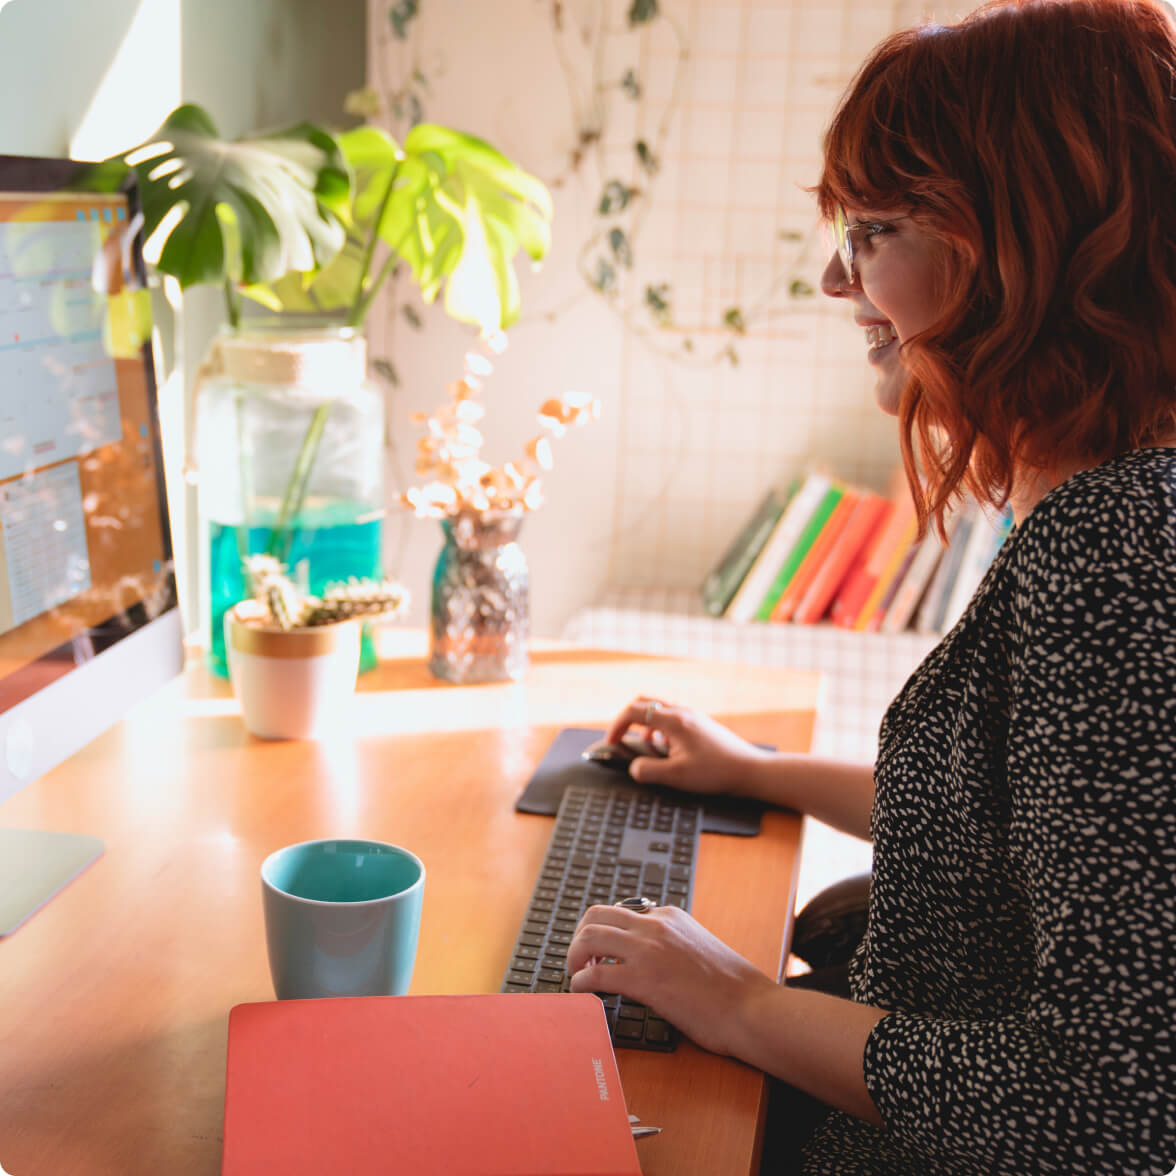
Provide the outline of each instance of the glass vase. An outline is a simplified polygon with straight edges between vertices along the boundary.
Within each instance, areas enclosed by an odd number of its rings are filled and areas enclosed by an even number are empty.
[[[209,667],[227,677],[223,614],[248,594],[242,563],[244,555],[270,553],[286,564],[294,581],[306,592],[318,594],[332,581],[382,575],[381,538],[383,514],[383,401],[366,377],[366,340],[354,329],[331,326],[298,327],[264,322],[223,333],[214,343],[197,384],[197,455],[200,519],[207,542],[207,597],[201,606]],[[365,631],[360,658],[361,671],[376,665],[375,647]]]
[[[525,555],[517,540],[522,518],[520,514],[464,513],[443,520],[444,544],[435,565],[431,594],[430,669],[435,676],[458,685],[521,679],[528,665],[529,611],[529,572]]]

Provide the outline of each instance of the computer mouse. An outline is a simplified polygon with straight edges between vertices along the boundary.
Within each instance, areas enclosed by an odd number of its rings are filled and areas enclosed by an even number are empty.
[[[667,753],[666,749],[632,733],[626,733],[620,743],[612,743],[603,739],[593,743],[581,753],[582,758],[599,765],[627,773],[630,763],[639,756],[649,756],[664,758]]]

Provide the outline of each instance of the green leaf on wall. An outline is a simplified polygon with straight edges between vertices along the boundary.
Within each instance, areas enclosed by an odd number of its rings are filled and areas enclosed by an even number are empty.
[[[606,293],[613,289],[616,283],[616,270],[606,259],[600,258],[597,263],[597,267],[592,279],[592,283],[597,292]]]
[[[419,15],[419,0],[397,0],[388,10],[389,19],[395,36],[400,40],[406,40],[408,35],[408,27],[413,19]]]
[[[672,320],[672,313],[670,299],[670,286],[666,283],[658,283],[645,286],[645,304],[651,315],[659,325],[668,326]]]
[[[631,266],[633,262],[632,253],[628,238],[623,230],[619,228],[613,228],[608,235],[609,245],[617,261],[626,266]]]
[[[656,155],[644,140],[638,140],[635,144],[635,149],[639,162],[646,172],[652,175],[658,170],[659,162]]]
[[[384,358],[377,357],[371,360],[370,367],[375,374],[393,387],[400,387],[400,380],[398,371],[392,362]]]
[[[723,315],[723,325],[727,328],[737,333],[742,334],[746,332],[746,322],[741,308],[737,307],[731,307]]]
[[[658,14],[658,7],[657,0],[633,0],[628,17],[630,25],[636,25],[652,21]]]
[[[605,186],[598,205],[598,213],[604,217],[624,210],[632,197],[637,194],[637,190],[628,186],[617,180],[611,180]]]

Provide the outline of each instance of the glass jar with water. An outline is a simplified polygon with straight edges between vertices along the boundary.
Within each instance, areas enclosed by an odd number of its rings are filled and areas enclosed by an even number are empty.
[[[269,553],[284,562],[298,586],[315,595],[332,582],[355,577],[380,577],[383,501],[383,403],[379,392],[366,380],[366,340],[353,328],[313,326],[297,328],[266,322],[228,331],[215,341],[198,379],[196,442],[201,528],[207,539],[208,588],[205,636],[211,670],[227,675],[223,627],[224,612],[249,594],[241,562],[246,554]],[[365,634],[360,670],[375,665],[375,651]]]

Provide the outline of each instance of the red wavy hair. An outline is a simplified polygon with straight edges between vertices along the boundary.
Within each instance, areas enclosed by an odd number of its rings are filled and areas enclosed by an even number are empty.
[[[906,211],[943,251],[946,289],[940,318],[902,347],[909,375],[898,406],[903,456],[923,527],[964,487],[997,506],[1007,500],[1018,468],[1056,472],[1077,462],[1090,465],[1153,441],[1176,424],[1176,23],[1159,0],[995,0],[950,28],[930,25],[892,35],[873,52],[849,88],[826,135],[824,168],[815,194],[826,219],[838,204],[877,214]]]

